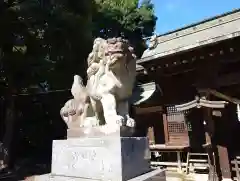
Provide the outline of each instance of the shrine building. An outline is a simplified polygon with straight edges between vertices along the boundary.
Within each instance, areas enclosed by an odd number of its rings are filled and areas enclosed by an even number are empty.
[[[240,10],[238,9],[233,11],[158,36],[154,36],[150,38],[148,48],[137,62],[137,72],[138,90],[141,91],[140,96],[134,102],[134,111],[137,122],[139,134],[148,134],[152,150],[158,152],[177,152],[176,165],[180,171],[185,166],[185,171],[189,173],[189,166],[193,156],[201,157],[205,156],[208,158],[209,172],[209,180],[216,178],[219,180],[240,180],[239,161],[240,152],[238,138],[240,135],[239,109],[240,99]],[[164,165],[164,161],[160,164]]]

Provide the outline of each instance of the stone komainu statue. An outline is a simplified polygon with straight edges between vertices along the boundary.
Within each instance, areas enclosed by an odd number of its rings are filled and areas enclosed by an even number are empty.
[[[120,38],[111,38],[106,40],[101,38],[95,39],[92,51],[89,55],[88,60],[88,68],[87,70],[88,80],[85,88],[82,83],[78,81],[78,86],[73,86],[72,91],[76,88],[74,99],[69,101],[75,102],[71,108],[71,104],[67,104],[61,109],[61,114],[65,121],[70,116],[74,116],[79,117],[73,127],[88,126],[100,126],[109,132],[114,131],[120,126],[125,125],[131,127],[135,127],[135,122],[129,115],[129,105],[128,101],[131,96],[136,76],[136,57],[131,46],[129,44],[127,40]],[[79,76],[75,75],[75,79],[81,79]],[[75,98],[79,96],[81,99]],[[74,120],[69,122],[75,122]],[[77,95],[82,94],[83,96]]]

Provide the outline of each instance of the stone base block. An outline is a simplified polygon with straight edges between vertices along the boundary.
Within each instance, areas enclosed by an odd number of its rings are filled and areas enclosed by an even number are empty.
[[[150,153],[149,148],[148,139],[144,137],[139,138],[135,137],[105,136],[100,137],[80,138],[75,138],[64,140],[54,140],[53,143],[52,166],[52,175],[57,177],[62,176],[69,178],[76,178],[95,180],[118,181],[126,181],[139,176],[146,173],[150,171]]]

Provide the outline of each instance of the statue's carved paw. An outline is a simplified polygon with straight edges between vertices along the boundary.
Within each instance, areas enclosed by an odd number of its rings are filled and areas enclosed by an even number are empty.
[[[116,124],[107,125],[109,124],[101,126],[101,131],[106,134],[110,134],[116,132],[118,129],[119,131],[119,126]]]
[[[118,115],[113,115],[115,116],[112,116],[108,118],[109,120],[106,125],[105,125],[101,127],[102,131],[103,132],[107,134],[113,133],[119,130],[122,125],[123,127],[124,123],[124,118],[122,116]]]
[[[135,127],[136,123],[134,119],[130,118],[128,118],[126,122],[126,126],[131,127]]]
[[[121,116],[118,115],[116,116],[112,119],[116,121],[114,122],[119,126],[124,126],[125,122],[124,123],[124,118]]]

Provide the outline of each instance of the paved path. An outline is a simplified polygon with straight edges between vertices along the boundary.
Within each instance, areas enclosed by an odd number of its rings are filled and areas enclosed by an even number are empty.
[[[169,172],[169,170],[166,174],[166,181],[208,181],[208,175],[206,174],[197,174],[193,173],[186,176],[187,175],[176,173],[178,172]]]

